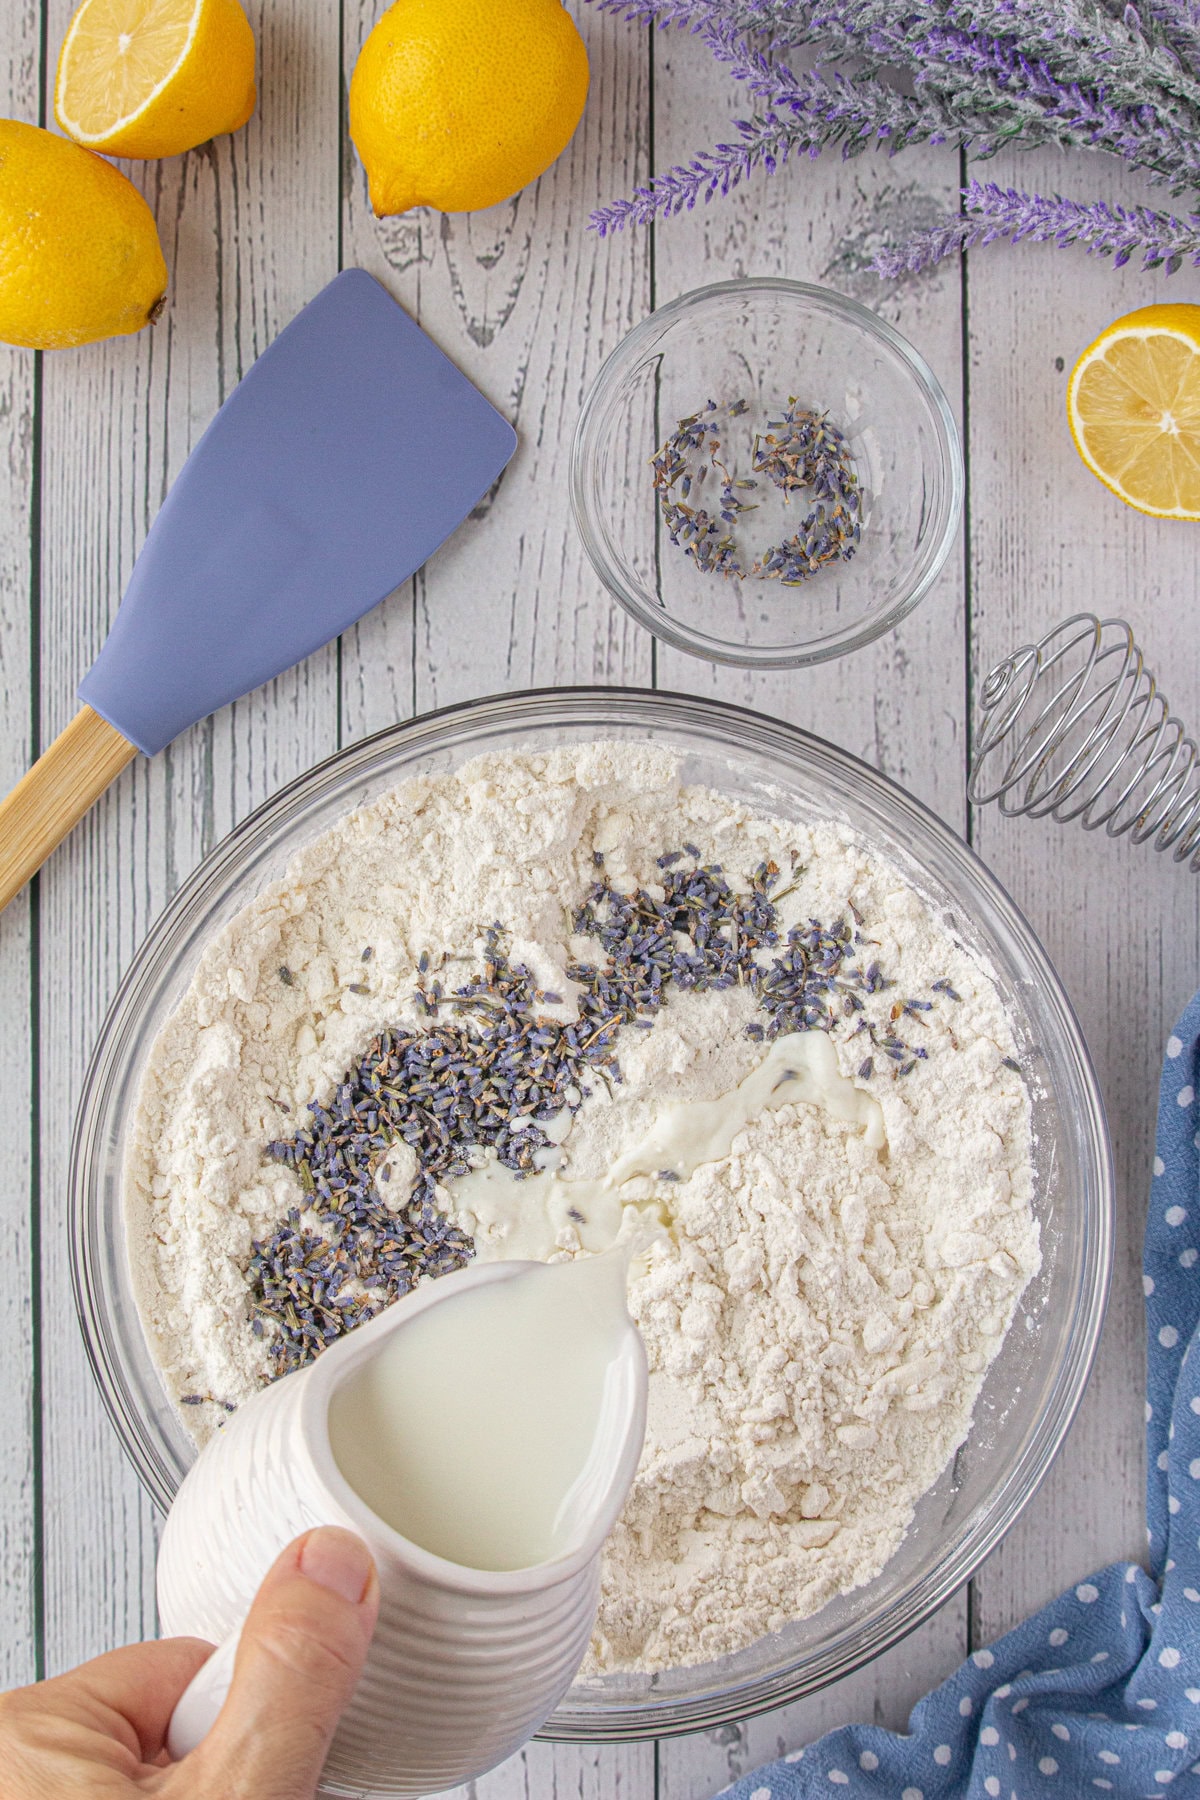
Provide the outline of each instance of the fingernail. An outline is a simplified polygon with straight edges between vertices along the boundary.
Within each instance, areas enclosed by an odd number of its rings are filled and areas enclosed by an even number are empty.
[[[355,1533],[336,1527],[322,1527],[312,1531],[304,1542],[299,1561],[299,1570],[317,1585],[338,1594],[351,1603],[358,1604],[365,1598],[374,1570],[373,1560],[364,1542]]]

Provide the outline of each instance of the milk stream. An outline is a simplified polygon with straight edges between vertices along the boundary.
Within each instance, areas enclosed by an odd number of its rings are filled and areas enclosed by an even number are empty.
[[[473,1236],[479,1260],[523,1258],[543,1260],[552,1255],[569,1233],[588,1252],[603,1252],[616,1242],[652,1241],[655,1228],[669,1227],[669,1187],[648,1198],[630,1185],[645,1177],[684,1181],[702,1165],[728,1157],[738,1133],[767,1110],[790,1104],[811,1104],[860,1131],[870,1148],[887,1146],[882,1111],[874,1097],[841,1074],[834,1045],[823,1031],[810,1031],[779,1036],[759,1063],[735,1089],[713,1100],[665,1104],[649,1132],[614,1163],[605,1176],[595,1179],[576,1178],[554,1166],[519,1178],[488,1150],[471,1172],[450,1182],[452,1211]]]
[[[332,1453],[343,1476],[372,1510],[409,1541],[452,1562],[488,1571],[533,1567],[570,1551],[588,1530],[590,1493],[607,1477],[604,1455],[614,1438],[612,1375],[632,1325],[625,1306],[627,1256],[620,1251],[530,1269],[442,1301],[396,1332],[332,1397],[328,1422]]]

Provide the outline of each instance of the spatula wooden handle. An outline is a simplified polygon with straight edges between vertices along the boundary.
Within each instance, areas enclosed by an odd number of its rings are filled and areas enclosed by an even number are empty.
[[[85,705],[0,805],[0,910],[7,906],[137,752],[136,747],[90,707]]]

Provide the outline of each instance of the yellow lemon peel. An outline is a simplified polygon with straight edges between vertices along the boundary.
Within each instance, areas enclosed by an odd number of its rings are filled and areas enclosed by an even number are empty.
[[[58,349],[136,331],[156,317],[165,299],[167,273],[152,212],[133,184],[111,164],[77,144],[38,127],[11,120],[0,120],[0,294],[0,340],[37,349]]]
[[[373,210],[383,217],[423,204],[448,212],[481,210],[509,198],[546,170],[569,143],[586,101],[589,76],[586,48],[560,0],[396,0],[367,38],[354,69],[349,90],[349,131],[366,169]]]

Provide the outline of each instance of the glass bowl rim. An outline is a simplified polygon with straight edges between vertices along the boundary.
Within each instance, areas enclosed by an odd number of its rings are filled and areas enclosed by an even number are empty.
[[[637,623],[687,654],[724,664],[764,669],[812,666],[858,650],[890,631],[914,610],[943,569],[959,530],[965,494],[965,468],[960,431],[944,389],[921,353],[890,323],[853,298],[819,285],[775,276],[740,278],[694,288],[656,308],[632,327],[606,357],[586,393],[577,422],[570,453],[569,488],[572,515],[589,560],[605,588]],[[744,645],[691,629],[672,612],[652,604],[623,579],[604,550],[596,524],[595,486],[590,473],[594,452],[590,435],[611,389],[658,330],[676,316],[722,296],[773,292],[843,318],[883,344],[906,369],[931,421],[938,446],[945,494],[940,527],[931,539],[921,572],[911,589],[885,610],[842,632],[792,644]]]
[[[588,723],[588,707],[621,711],[620,727],[641,723],[670,742],[670,725],[716,733],[723,748],[770,757],[781,738],[794,751],[836,766],[934,838],[983,890],[1013,931],[1042,997],[1057,1014],[1085,1100],[1090,1175],[1071,1331],[1051,1392],[1009,1477],[952,1555],[918,1578],[877,1619],[853,1627],[858,1642],[835,1644],[789,1667],[750,1676],[719,1692],[691,1699],[667,1696],[614,1705],[608,1719],[582,1707],[565,1717],[553,1716],[536,1736],[558,1742],[619,1742],[680,1735],[777,1708],[853,1673],[916,1629],[967,1580],[1010,1528],[1043,1482],[1082,1401],[1102,1332],[1114,1253],[1115,1178],[1102,1098],[1088,1047],[1069,999],[1035,932],[996,876],[953,828],[907,790],[853,754],[789,722],[722,701],[666,689],[582,686],[525,690],[462,701],[388,726],[335,752],[295,777],[237,824],[197,865],[154,921],[113,996],[85,1074],[72,1132],[67,1195],[72,1292],[88,1359],[118,1441],[154,1505],[166,1511],[174,1488],[145,1421],[129,1403],[119,1339],[102,1302],[98,1233],[104,1209],[95,1205],[98,1134],[111,1086],[163,964],[224,891],[225,877],[293,811],[369,774],[379,758],[407,745],[412,754],[454,748],[454,728],[467,722],[480,733]]]

